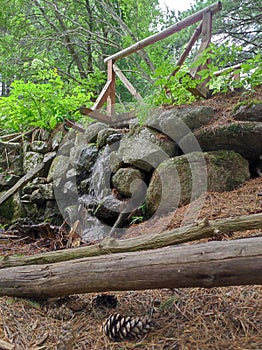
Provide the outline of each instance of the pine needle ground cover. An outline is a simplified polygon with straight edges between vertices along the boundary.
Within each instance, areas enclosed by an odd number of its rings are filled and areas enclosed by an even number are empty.
[[[240,286],[233,287],[205,289],[197,288],[185,289],[119,292],[112,294],[106,299],[96,294],[91,294],[39,301],[24,299],[4,297],[0,298],[0,339],[8,343],[7,349],[15,349],[20,350],[31,349],[108,350],[126,350],[130,349],[157,350],[209,350],[220,350],[224,349],[235,350],[262,350],[262,286]],[[227,216],[230,212],[233,216],[261,211],[262,201],[257,195],[262,189],[262,177],[250,180],[235,191],[209,194],[201,215],[210,219]],[[102,325],[110,315],[118,312],[125,317],[130,316],[142,318],[151,315],[154,323],[154,328],[148,332],[146,336],[136,340],[113,341],[102,331]],[[11,242],[0,246],[0,251],[12,254],[21,252],[33,254],[40,251],[37,243],[26,244],[21,241],[17,243]],[[170,228],[179,225],[184,207],[175,217],[165,217],[156,222],[152,230],[161,230],[161,225],[165,225],[167,220],[170,222]],[[261,234],[259,230],[230,233],[220,238],[226,240]],[[148,229],[146,223],[134,226],[130,231],[128,235],[135,235],[141,230],[146,233]]]

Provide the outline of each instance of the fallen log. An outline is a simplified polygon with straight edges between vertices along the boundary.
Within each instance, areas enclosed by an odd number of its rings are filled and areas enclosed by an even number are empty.
[[[132,238],[124,240],[118,240],[111,237],[108,237],[98,244],[71,249],[67,249],[53,252],[42,253],[29,256],[24,256],[20,257],[10,256],[0,257],[0,269],[10,267],[28,265],[39,265],[71,260],[114,253],[131,252],[142,250],[161,248],[170,245],[174,245],[206,238],[217,237],[226,232],[242,231],[262,228],[262,213],[257,214],[240,216],[223,219],[211,220],[204,220],[198,224],[178,228],[160,233],[143,235],[139,237]]]
[[[54,158],[56,154],[55,152],[52,152],[47,154],[42,163],[39,164],[33,169],[26,174],[11,188],[0,197],[0,205],[4,202],[16,192],[24,186],[38,173],[46,166],[46,164]]]
[[[262,237],[225,241],[215,241],[192,245],[171,246],[159,249],[140,252],[114,254],[51,264],[13,267],[0,270],[0,296],[9,296],[43,298],[62,296],[73,294],[96,292],[168,288],[201,287],[209,288],[223,286],[262,284]]]
[[[17,150],[21,148],[21,144],[18,142],[4,142],[0,140],[0,151],[6,148],[6,149]]]

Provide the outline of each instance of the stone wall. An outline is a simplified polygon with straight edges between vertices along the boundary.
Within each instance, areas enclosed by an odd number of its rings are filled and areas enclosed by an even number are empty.
[[[241,121],[237,120],[223,126],[213,127],[211,122],[215,112],[209,107],[190,107],[167,110],[160,109],[151,114],[143,126],[133,123],[130,129],[113,128],[101,123],[94,123],[88,126],[84,132],[65,129],[63,125],[51,134],[42,130],[36,130],[20,138],[20,147],[13,149],[2,146],[0,185],[0,192],[3,193],[12,187],[21,177],[43,161],[45,156],[55,151],[57,155],[36,177],[0,206],[0,222],[4,224],[27,216],[35,222],[48,221],[59,224],[65,219],[71,225],[79,219],[79,231],[88,240],[101,239],[108,233],[117,219],[118,227],[130,224],[134,215],[141,215],[148,218],[155,214],[160,215],[195,200],[206,191],[229,191],[250,178],[250,169],[256,168],[262,153],[262,121],[257,121],[248,108],[246,121],[241,113]]]

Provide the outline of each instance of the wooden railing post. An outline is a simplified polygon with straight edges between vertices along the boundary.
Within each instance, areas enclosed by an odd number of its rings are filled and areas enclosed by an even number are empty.
[[[109,60],[107,63],[108,71],[108,76],[107,78],[110,83],[109,94],[107,98],[107,113],[111,118],[115,113],[115,101],[116,85],[116,81],[115,83],[116,77],[115,72],[113,68],[114,61],[113,60]]]
[[[108,73],[107,82],[98,97],[93,107],[89,108],[82,106],[80,109],[81,114],[90,115],[95,119],[110,123],[112,122],[112,118],[115,114],[116,82],[116,74],[129,91],[138,101],[143,100],[141,96],[136,90],[132,84],[115,64],[116,61],[142,49],[167,37],[179,31],[200,21],[203,21],[196,29],[185,50],[180,57],[177,63],[176,69],[171,73],[170,77],[176,74],[176,73],[185,60],[190,50],[197,40],[201,31],[202,41],[199,51],[199,54],[208,47],[211,39],[212,17],[213,15],[222,9],[222,3],[219,1],[211,5],[186,18],[179,22],[158,33],[152,35],[142,40],[137,42],[129,47],[118,52],[113,55],[108,57],[103,61],[107,63]],[[207,98],[210,93],[204,84],[199,84],[197,88],[191,89],[187,88],[195,95]],[[193,78],[197,77],[197,73],[202,66],[194,68],[189,72]],[[107,115],[99,111],[107,100]]]

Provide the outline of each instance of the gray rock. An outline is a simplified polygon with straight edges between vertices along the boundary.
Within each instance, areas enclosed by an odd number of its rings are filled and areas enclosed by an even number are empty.
[[[62,141],[64,137],[64,133],[61,131],[57,131],[59,132],[56,132],[52,138],[51,144],[52,150],[58,150],[59,147],[62,142]]]
[[[233,150],[238,153],[239,153],[246,159],[251,162],[258,158],[262,151],[262,123],[256,122],[236,122],[223,126],[219,126],[196,131],[195,136],[198,141],[200,146],[203,151],[226,150]],[[179,144],[182,149],[186,149],[189,153],[195,151],[195,143],[194,145],[192,135],[187,135],[181,140]]]
[[[64,220],[57,205],[56,201],[52,200],[48,200],[46,203],[46,205],[44,213],[44,218],[52,223],[52,224],[61,226]]]
[[[64,140],[63,141],[61,145],[60,144],[58,155],[66,156],[69,157],[71,149],[75,146],[74,140],[66,138],[68,139]]]
[[[207,191],[215,191],[219,192],[231,190],[245,181],[249,179],[249,164],[241,155],[231,151],[217,151],[206,153],[196,152],[166,160],[157,168],[152,177],[147,191],[146,200],[146,212],[147,216],[151,216],[157,211],[157,215],[174,210],[180,205],[185,205],[198,198],[203,193]]]
[[[53,161],[49,170],[49,172],[47,178],[47,182],[50,182],[55,180],[56,179],[66,178],[66,174],[69,169],[70,164],[69,163],[69,157],[61,155],[58,155]]]
[[[76,177],[77,173],[77,172],[75,168],[72,168],[68,170],[66,174],[66,179],[71,179]]]
[[[20,177],[14,174],[10,173],[11,174],[6,173],[2,173],[1,175],[0,173],[0,191],[2,191],[6,189],[10,188],[15,185],[20,178]]]
[[[242,121],[247,121],[262,122],[262,103],[257,103],[250,106],[251,105],[244,105],[240,106],[237,110],[232,116],[235,120]]]
[[[139,190],[139,182],[143,181],[144,183],[146,180],[146,173],[140,170],[132,168],[120,168],[117,172],[117,173],[113,175],[112,180],[113,187],[115,187],[120,194],[125,197],[131,197],[133,193]],[[139,180],[137,181],[134,180]]]
[[[98,132],[96,144],[97,148],[99,149],[103,147],[107,144],[107,141],[110,136],[118,135],[117,140],[119,141],[121,137],[119,139],[119,130],[111,128],[105,128],[107,129],[103,129]],[[110,140],[113,140],[112,136]]]
[[[67,181],[64,186],[64,188],[63,193],[66,194],[71,194],[71,193],[75,194],[77,193],[77,189],[76,184],[74,181]]]
[[[43,207],[46,201],[43,197],[41,193],[39,188],[35,190],[34,190],[31,195],[31,203],[33,203],[37,205],[39,207]]]
[[[177,108],[166,111],[159,110],[152,114],[152,117],[147,120],[146,125],[152,128],[156,129],[169,136],[173,140],[177,143],[186,135],[192,131],[206,124],[210,121],[214,114],[213,108],[202,106],[198,107]]]
[[[108,127],[106,124],[100,122],[96,122],[96,123],[89,125],[86,130],[84,134],[84,136],[87,144],[88,143],[95,143],[97,140],[97,138],[99,131],[109,128]]]
[[[38,187],[40,191],[42,197],[46,200],[53,200],[55,199],[54,194],[53,187],[52,183],[48,183],[46,184],[39,184]]]
[[[110,153],[109,158],[109,165],[112,173],[116,173],[120,168],[124,166],[124,162],[123,161],[120,157],[117,152],[114,151]]]
[[[14,172],[15,174],[19,176],[24,174],[23,163],[23,154],[15,156],[14,157],[10,157],[9,170]]]
[[[176,144],[171,140],[163,135],[156,132],[146,127],[140,127],[136,128],[133,134],[129,134],[122,138],[119,149],[117,153],[118,158],[126,164],[133,165],[138,168],[147,172],[150,172],[166,159],[172,156],[176,155],[178,150]]]
[[[110,135],[109,135],[106,140],[106,144],[110,145],[110,148],[116,150],[119,148],[117,143],[122,139],[123,135],[123,133],[118,133]]]
[[[88,136],[83,132],[77,132],[75,136],[75,146],[86,146],[89,142]]]
[[[84,170],[90,170],[96,160],[98,155],[98,151],[95,145],[91,144],[92,145],[80,146],[76,146],[70,150],[70,164],[74,167],[79,171]]]
[[[120,212],[121,212],[123,203],[112,195],[107,195],[109,196],[104,197],[97,207],[95,211],[95,214],[96,218],[107,224],[113,224],[114,222],[118,217]]]
[[[36,152],[26,152],[24,155],[23,164],[24,172],[27,173],[31,170],[33,169],[39,164],[43,162],[44,156],[43,154]]]
[[[46,153],[48,151],[49,147],[48,143],[47,141],[43,141],[39,140],[41,141],[32,141],[31,143],[31,147],[32,151],[42,153]]]
[[[33,203],[30,201],[31,202],[23,203],[23,207],[25,211],[27,217],[33,218],[37,216],[38,216],[39,212],[39,211],[38,207],[36,203]]]
[[[86,179],[82,181],[81,181],[78,187],[79,192],[82,194],[88,194],[90,189],[90,185],[91,179],[90,177]]]
[[[50,137],[50,132],[46,131],[48,130],[42,129],[37,129],[33,131],[32,136],[32,140],[35,140],[48,141]]]
[[[6,223],[8,222],[9,223],[18,219],[24,216],[25,212],[21,202],[20,197],[18,193],[15,193],[14,195],[8,198],[5,202],[0,205],[0,222]],[[4,192],[0,192],[0,197],[6,193]]]
[[[22,192],[23,195],[29,195],[33,193],[33,191],[37,190],[40,186],[45,185],[51,186],[52,188],[52,184],[46,184],[46,178],[41,177],[37,177],[33,179],[33,180],[23,187]]]

